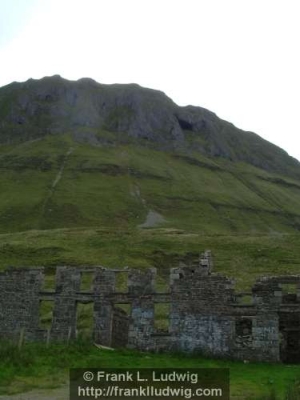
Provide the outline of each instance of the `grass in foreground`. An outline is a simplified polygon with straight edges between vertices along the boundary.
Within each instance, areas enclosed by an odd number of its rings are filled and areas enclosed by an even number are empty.
[[[295,387],[294,382],[300,378],[300,365],[290,365],[259,363],[253,363],[245,364],[241,362],[205,358],[201,356],[189,356],[181,354],[160,354],[142,353],[126,350],[117,350],[113,351],[100,349],[85,341],[78,341],[67,346],[58,344],[47,347],[41,344],[26,344],[19,350],[15,345],[2,342],[0,346],[0,394],[4,394],[28,391],[37,388],[43,388],[50,389],[65,384],[68,380],[68,368],[103,368],[107,367],[116,368],[141,368],[145,367],[158,368],[230,368],[231,383],[230,384],[231,398],[252,400],[265,399],[272,399],[271,394],[273,391],[277,395],[273,399],[295,399],[300,397],[284,397],[290,387]]]

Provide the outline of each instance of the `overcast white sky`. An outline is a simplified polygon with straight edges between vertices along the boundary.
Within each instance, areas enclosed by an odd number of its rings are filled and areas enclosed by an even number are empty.
[[[300,0],[0,0],[0,86],[16,81],[58,74],[67,79],[90,77],[101,83],[135,83],[163,91],[179,105],[193,104],[207,108],[244,130],[250,130],[285,149],[288,153],[300,160],[300,123],[299,119],[300,87]]]

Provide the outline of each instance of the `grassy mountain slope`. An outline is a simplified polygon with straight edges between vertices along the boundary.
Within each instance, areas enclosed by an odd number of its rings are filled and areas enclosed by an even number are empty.
[[[220,233],[296,232],[300,225],[300,182],[292,178],[270,173],[243,163],[234,163],[222,158],[214,159],[195,154],[187,156],[179,153],[159,151],[131,144],[98,147],[76,142],[69,135],[47,136],[48,137],[14,146],[2,146],[0,154],[0,185],[2,194],[0,200],[0,232],[79,227],[105,227],[127,228],[142,225],[151,211],[162,215],[160,226],[200,231],[204,234]]]
[[[193,107],[178,107],[162,93],[132,85],[101,85],[86,79],[74,82],[52,77],[20,84],[14,83],[0,89],[0,268],[10,265],[22,266],[41,265],[48,267],[66,264],[146,267],[155,265],[166,280],[169,267],[176,265],[180,259],[194,256],[205,248],[211,248],[215,257],[217,271],[237,277],[239,287],[249,286],[257,275],[290,272],[297,273],[300,263],[298,252],[300,220],[300,164],[282,150],[250,132],[243,132],[204,109]]]

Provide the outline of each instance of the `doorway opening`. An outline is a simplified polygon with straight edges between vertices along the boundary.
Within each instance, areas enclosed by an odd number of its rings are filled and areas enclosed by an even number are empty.
[[[279,315],[280,346],[280,358],[282,362],[289,363],[300,363],[300,315],[299,311],[282,311]]]

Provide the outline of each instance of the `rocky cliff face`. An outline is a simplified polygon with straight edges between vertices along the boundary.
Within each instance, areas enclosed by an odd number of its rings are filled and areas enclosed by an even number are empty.
[[[125,85],[102,85],[90,79],[82,79],[78,81],[68,81],[57,76],[35,80],[29,80],[24,83],[13,83],[0,89],[0,144],[12,144],[42,137],[51,134],[60,134],[68,132],[78,141],[86,141],[94,145],[111,145],[118,142],[137,140],[139,144],[156,148],[160,150],[177,151],[185,153],[197,152],[212,157],[221,157],[234,161],[242,161],[269,171],[300,177],[300,164],[280,148],[264,140],[254,133],[241,131],[231,124],[218,118],[214,113],[199,107],[179,107],[162,92],[143,88],[135,84]]]

